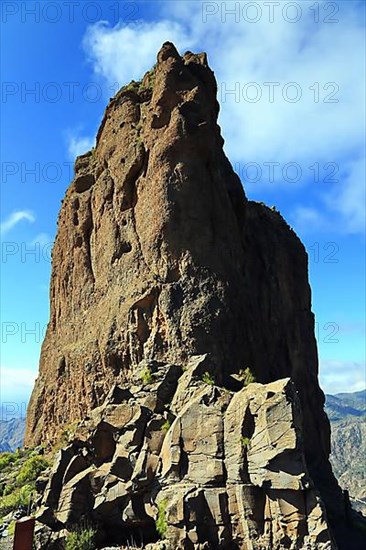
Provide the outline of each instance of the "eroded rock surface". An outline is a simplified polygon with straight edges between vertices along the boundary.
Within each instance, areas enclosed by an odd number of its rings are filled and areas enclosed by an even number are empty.
[[[62,490],[55,514],[55,522],[74,521],[81,494],[94,494],[92,501],[83,501],[79,514],[108,514],[127,525],[154,526],[154,504],[136,503],[131,495],[142,483],[154,503],[152,484],[159,480],[157,495],[168,494],[170,534],[198,544],[207,529],[226,544],[234,532],[238,540],[250,540],[251,532],[278,545],[279,528],[272,519],[275,513],[296,526],[287,528],[290,539],[314,542],[326,529],[318,498],[311,484],[313,480],[334,520],[344,515],[341,493],[329,466],[329,423],[323,409],[324,396],[318,385],[317,353],[305,248],[278,212],[246,199],[241,183],[225,156],[217,118],[216,81],[204,54],[186,53],[182,58],[171,43],[166,43],[158,53],[157,64],[141,81],[122,88],[108,104],[93,150],[75,160],[75,175],[62,204],[53,254],[50,320],[42,349],[39,374],[28,409],[26,445],[56,441],[63,428],[88,416],[79,440],[87,442],[93,430],[93,453],[74,460],[62,481]],[[284,432],[297,414],[287,401],[280,420],[281,397],[262,396],[259,384],[257,397],[241,392],[237,374],[247,367],[264,386],[289,377],[297,387],[303,422]],[[251,441],[241,463],[234,404],[241,412],[238,419],[246,429],[265,423],[265,431],[240,436]],[[133,386],[139,376],[148,381],[152,364],[160,386],[154,392]],[[213,388],[203,388],[201,382],[205,372],[216,382]],[[207,510],[207,521],[197,514],[197,510]],[[182,433],[187,447],[181,456]],[[170,495],[167,480],[174,486],[174,494]],[[173,424],[165,436],[166,421]],[[226,457],[237,457],[228,464]],[[110,497],[112,487],[117,497]]]
[[[168,549],[190,548],[295,549],[334,549],[322,503],[307,470],[301,436],[301,415],[299,399],[293,383],[287,378],[265,385],[253,383],[235,393],[207,382],[195,374],[198,364],[205,363],[206,356],[192,357],[184,372],[169,365],[143,364],[140,377],[147,367],[151,373],[149,381],[144,383],[136,376],[133,386],[112,389],[104,404],[79,425],[74,442],[60,455],[39,505],[38,518],[59,532],[85,518],[99,525],[109,541],[120,543],[139,532],[144,542],[152,542],[162,535]],[[162,390],[167,386],[175,388],[173,403],[185,397],[187,389],[191,399],[174,414],[171,393]]]

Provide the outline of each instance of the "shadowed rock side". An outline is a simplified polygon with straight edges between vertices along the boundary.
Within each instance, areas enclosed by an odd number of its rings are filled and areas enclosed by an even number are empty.
[[[246,199],[240,182],[223,151],[223,141],[217,121],[216,81],[204,54],[180,56],[171,43],[165,43],[159,53],[156,66],[138,83],[132,83],[118,92],[108,105],[98,135],[95,149],[76,159],[74,179],[66,193],[58,220],[58,231],[53,253],[50,321],[42,349],[39,373],[28,410],[26,445],[55,441],[65,425],[82,419],[102,404],[113,384],[128,387],[145,360],[184,369],[195,355],[207,355],[205,369],[219,386],[233,391],[238,387],[231,375],[249,367],[259,383],[267,384],[281,378],[291,377],[299,393],[304,427],[302,434],[305,460],[311,475],[333,518],[342,517],[343,507],[340,491],[329,466],[329,424],[323,410],[324,398],[318,384],[318,365],[310,291],[307,275],[307,257],[301,242],[278,213]]]

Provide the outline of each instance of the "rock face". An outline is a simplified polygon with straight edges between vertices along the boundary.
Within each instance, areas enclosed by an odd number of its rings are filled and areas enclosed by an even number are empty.
[[[307,255],[299,239],[276,211],[247,200],[240,182],[225,155],[217,120],[216,81],[204,54],[180,56],[172,44],[166,42],[158,54],[157,64],[143,79],[120,90],[108,105],[97,137],[96,148],[76,160],[74,178],[62,203],[53,255],[50,320],[41,355],[40,370],[28,409],[26,445],[55,441],[64,427],[89,415],[93,434],[92,455],[85,470],[79,457],[74,461],[57,504],[56,521],[62,524],[85,493],[94,497],[83,503],[82,514],[110,509],[126,526],[153,523],[154,512],[133,497],[136,484],[147,483],[149,498],[156,503],[151,483],[167,505],[168,536],[197,545],[206,540],[228,541],[234,532],[238,541],[250,540],[251,533],[280,547],[281,528],[270,518],[284,518],[287,548],[295,540],[327,543],[326,524],[311,478],[319,490],[332,517],[343,515],[340,490],[332,474],[328,459],[330,448],[329,423],[323,410],[324,398],[317,381],[317,353],[307,271]],[[278,386],[273,397],[264,397],[272,382],[290,377],[297,388],[303,421],[302,437],[288,388]],[[162,381],[156,392],[130,389],[139,371],[148,382],[154,364]],[[253,386],[258,396],[243,390],[235,375],[248,368],[260,385]],[[243,436],[251,441],[245,453],[237,440],[230,443],[230,431],[239,437],[237,422],[243,423]],[[204,354],[205,362],[191,378],[188,366]],[[115,384],[119,389],[115,404],[102,405]],[[165,418],[174,423],[163,439],[162,423]],[[196,382],[205,376],[216,386],[203,388]],[[175,481],[173,494],[164,484],[167,479]],[[95,418],[104,406],[108,419]],[[205,508],[208,521],[196,514]],[[110,503],[109,487],[114,487],[114,496]],[[277,411],[283,406],[283,421]]]
[[[108,542],[125,542],[140,531],[141,542],[153,542],[160,535],[165,538],[167,548],[238,548],[258,550],[264,548],[279,549],[283,548],[334,549],[322,503],[307,470],[302,444],[300,403],[293,383],[288,378],[265,385],[254,383],[232,392],[212,384],[210,380],[200,374],[208,362],[207,356],[192,357],[184,372],[173,365],[148,363],[136,372],[132,385],[112,388],[103,406],[96,408],[78,427],[73,443],[59,455],[39,506],[38,519],[61,533],[70,524],[78,523],[84,516],[103,527]],[[150,380],[143,382],[147,368]]]

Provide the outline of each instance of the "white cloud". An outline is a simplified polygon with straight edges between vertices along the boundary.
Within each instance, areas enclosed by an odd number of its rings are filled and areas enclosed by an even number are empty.
[[[154,64],[157,52],[164,41],[171,41],[179,45],[194,45],[195,41],[187,34],[181,24],[169,19],[153,23],[141,21],[132,26],[126,26],[119,24],[112,28],[103,22],[90,26],[85,35],[83,43],[85,51],[93,65],[95,73],[101,75],[111,84],[117,83],[121,86],[132,80],[138,80]]]
[[[323,214],[318,210],[312,207],[298,206],[291,214],[292,225],[296,227],[297,231],[301,234],[310,232],[319,231],[329,228],[329,225]]]
[[[366,385],[366,365],[363,363],[333,360],[320,361],[320,380],[321,386],[325,393],[332,394],[346,392],[353,392],[365,389]]]
[[[94,138],[85,136],[83,137],[74,136],[70,135],[68,139],[68,152],[71,159],[75,160],[76,157],[85,153],[93,147],[94,143]]]
[[[286,22],[280,10],[271,24],[264,8],[261,19],[255,24],[243,20],[242,3],[239,22],[234,17],[221,12],[226,3],[212,3],[218,12],[204,20],[201,3],[164,2],[159,4],[163,19],[157,22],[139,22],[133,26],[118,25],[113,28],[102,22],[89,28],[84,39],[84,47],[96,73],[106,79],[109,84],[116,82],[123,84],[131,79],[138,79],[154,63],[157,51],[165,40],[173,41],[182,53],[187,49],[207,51],[218,81],[221,107],[220,122],[226,142],[226,149],[232,163],[265,162],[297,162],[305,169],[317,162],[322,166],[329,162],[338,162],[342,179],[339,184],[323,182],[312,183],[324,207],[323,218],[327,224],[336,219],[344,232],[360,232],[364,230],[364,180],[361,176],[364,163],[364,37],[358,3],[340,3],[339,23],[329,24],[314,24],[314,12],[303,6],[301,19],[296,23]],[[296,82],[296,87],[288,87],[288,98],[298,90],[302,97],[295,103],[285,100],[286,84]],[[268,82],[279,82],[274,88],[274,101],[270,103]],[[247,100],[258,89],[262,99],[254,103]],[[320,18],[329,15],[320,2]],[[250,82],[256,83],[255,87],[246,90],[245,85]],[[225,90],[236,90],[236,94],[225,94]],[[232,2],[231,8],[239,4]]]
[[[325,197],[325,201],[329,208],[338,214],[342,225],[345,226],[350,233],[355,233],[365,230],[366,218],[366,187],[365,158],[360,158],[345,164],[344,167],[345,174],[340,181],[336,188],[331,190]]]
[[[39,245],[41,248],[47,246],[52,246],[53,242],[53,239],[46,233],[40,233],[34,237],[30,244],[34,246],[35,245]]]
[[[22,211],[17,211],[8,216],[8,218],[2,222],[1,221],[0,229],[2,236],[10,231],[19,223],[24,220],[32,223],[36,220],[34,216],[29,210],[20,210]]]

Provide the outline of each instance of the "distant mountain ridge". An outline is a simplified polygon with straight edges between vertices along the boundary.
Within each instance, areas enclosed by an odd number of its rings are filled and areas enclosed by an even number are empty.
[[[22,447],[24,438],[25,428],[25,418],[18,418],[14,417],[9,420],[0,420],[0,452],[15,451],[18,447]]]
[[[363,417],[366,415],[366,390],[362,390],[354,393],[341,393],[334,395],[326,394],[326,409],[328,416],[331,421],[344,420],[346,416]]]
[[[366,515],[366,475],[365,470],[366,448],[366,389],[352,393],[341,393],[334,395],[326,395],[326,409],[331,425],[331,438],[332,452],[330,458],[334,472],[342,488],[348,490],[354,508]]]

